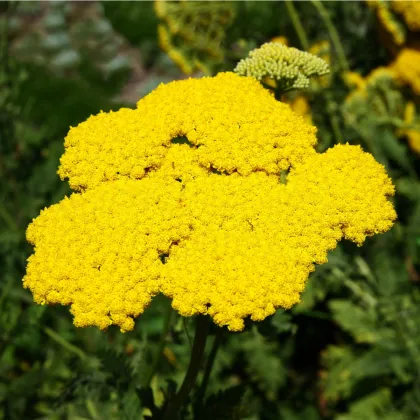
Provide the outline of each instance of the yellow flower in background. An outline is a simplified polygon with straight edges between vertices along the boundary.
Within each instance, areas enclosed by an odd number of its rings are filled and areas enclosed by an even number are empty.
[[[420,31],[420,2],[418,1],[391,0],[390,4],[392,9],[398,14],[401,15],[407,26],[411,31]]]
[[[346,81],[350,88],[352,89],[342,105],[342,110],[345,123],[350,127],[354,127],[367,138],[369,137],[373,139],[377,138],[378,129],[382,128],[385,121],[396,120],[402,121],[406,101],[401,90],[401,84],[398,79],[396,73],[392,68],[386,67],[378,67],[372,71],[364,78],[356,74],[347,75]],[[393,130],[396,137],[400,135],[397,130]]]
[[[391,1],[377,0],[367,0],[368,6],[375,10],[377,18],[385,32],[390,38],[391,42],[399,46],[405,43],[406,37],[406,30],[403,24],[393,12],[390,6]]]
[[[406,102],[401,90],[401,85],[399,76],[394,67],[380,67],[372,71],[364,80],[358,73],[346,75],[346,81],[349,86],[357,87],[348,96],[344,102],[343,111],[346,122],[350,125],[356,124],[363,130],[371,130],[380,123],[380,118],[389,119],[402,120],[407,124],[416,125],[416,110],[415,105],[412,101]],[[396,137],[406,137],[408,141],[410,148],[417,153],[420,153],[420,124],[414,128],[402,128],[394,131]]]
[[[176,1],[155,0],[154,7],[157,16],[160,20],[158,27],[159,45],[178,66],[184,74],[189,75],[198,70],[210,75],[212,68],[223,61],[225,52],[223,44],[227,28],[231,25],[235,17],[235,7],[231,2]]]
[[[420,51],[413,49],[407,48],[403,48],[391,66],[392,70],[396,73],[398,79],[403,83],[409,86],[416,95],[420,95]]]
[[[329,41],[323,40],[312,45],[309,49],[309,53],[319,57],[325,61],[330,67],[331,63],[331,49]],[[327,74],[320,77],[319,82],[322,87],[327,87],[331,85],[332,78],[330,73]]]
[[[66,150],[61,160],[60,177],[69,179],[71,187],[79,192],[44,210],[28,227],[27,238],[34,246],[34,253],[29,259],[24,285],[31,290],[37,303],[70,305],[76,326],[94,325],[104,329],[113,323],[125,331],[133,329],[134,318],[141,314],[156,294],[162,293],[172,299],[172,305],[183,317],[206,313],[220,326],[226,325],[232,331],[243,330],[245,317],[259,321],[274,313],[278,307],[289,308],[298,302],[308,277],[316,265],[327,262],[327,253],[343,238],[362,244],[366,237],[389,230],[396,216],[388,197],[394,193],[394,188],[383,167],[358,146],[338,145],[322,154],[315,153],[315,128],[308,125],[285,104],[279,102],[254,79],[223,72],[214,78],[192,79],[162,85],[138,103],[137,109],[99,114],[71,129],[65,141]],[[286,185],[279,182],[280,172],[290,170]]]
[[[278,36],[273,38],[269,41],[272,42],[279,43],[284,45],[287,46],[289,45],[288,39],[284,36]]]
[[[344,75],[344,79],[350,86],[357,87],[345,98],[345,106],[355,107],[356,112],[361,112],[361,104],[371,107],[373,102],[377,102],[376,97],[378,96],[377,87],[383,84],[395,88],[397,81],[397,75],[393,69],[389,67],[378,67],[370,72],[365,78],[361,77],[358,73],[349,72]]]
[[[297,95],[297,96],[293,98],[290,102],[288,102],[291,108],[296,114],[301,115],[304,119],[306,123],[311,124],[312,124],[312,117],[310,105],[308,100],[305,96],[301,95]]]
[[[418,127],[415,129],[408,129],[404,130],[401,134],[406,136],[410,147],[416,153],[420,154],[420,121],[418,121]],[[406,104],[404,115],[404,120],[407,124],[411,124],[415,122],[416,116],[416,108],[414,103],[411,101]]]
[[[367,87],[371,85],[374,85],[379,82],[380,83],[383,79],[389,80],[393,80],[397,79],[397,75],[392,67],[379,67],[375,69],[374,69],[366,76],[365,81],[366,83],[365,87]]]
[[[158,33],[159,45],[162,50],[165,51],[172,60],[181,70],[185,74],[191,74],[193,71],[193,67],[187,60],[182,52],[172,44],[171,38],[167,28],[163,25],[159,24],[158,27]]]
[[[420,1],[386,0],[368,0],[367,2],[369,6],[374,10],[379,21],[386,34],[391,38],[388,40],[396,46],[401,46],[405,43],[410,32],[416,32],[420,31]]]
[[[405,42],[406,36],[406,32],[404,26],[398,21],[390,10],[386,6],[382,6],[377,8],[377,15],[379,20],[382,24],[386,31],[391,35],[392,39],[397,45],[401,45]]]
[[[365,87],[366,83],[365,79],[358,73],[349,71],[344,73],[344,80],[350,88],[351,87],[355,87],[358,89],[362,89]]]

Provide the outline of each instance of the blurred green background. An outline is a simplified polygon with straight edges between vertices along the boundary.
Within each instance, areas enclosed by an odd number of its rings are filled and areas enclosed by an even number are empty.
[[[394,199],[399,218],[392,231],[368,240],[362,248],[343,242],[311,276],[301,303],[290,311],[280,311],[262,323],[249,323],[243,333],[218,332],[215,326],[211,332],[221,343],[211,376],[206,404],[198,419],[286,419],[391,420],[420,418],[420,297],[419,286],[420,206],[419,155],[408,144],[403,108],[409,103],[418,104],[418,97],[409,86],[375,81],[360,104],[346,100],[352,89],[345,76],[348,69],[358,73],[368,82],[367,75],[377,67],[389,65],[395,54],[391,41],[384,39],[375,11],[363,2],[323,2],[321,15],[316,2],[197,2],[189,9],[173,3],[159,13],[152,2],[43,2],[0,2],[0,419],[138,419],[157,412],[156,408],[182,379],[189,359],[193,322],[174,314],[167,338],[161,341],[167,299],[158,296],[130,333],[122,334],[114,327],[103,333],[95,328],[75,329],[68,308],[36,306],[29,291],[23,289],[21,282],[31,247],[25,240],[26,226],[41,210],[71,193],[66,182],[61,181],[56,173],[67,130],[96,112],[130,106],[161,83],[187,77],[159,44],[158,23],[173,31],[171,51],[177,51],[192,66],[193,77],[230,70],[253,48],[276,37],[286,36],[290,45],[303,49],[294,18],[302,20],[310,45],[328,40],[332,73],[329,82],[315,84],[303,95],[309,106],[312,121],[318,128],[319,152],[340,141],[361,145],[385,165],[398,190]],[[163,356],[148,389],[148,374],[153,356],[163,347]],[[349,68],[343,68],[333,37],[338,36]],[[187,407],[181,418],[192,418],[191,410]]]

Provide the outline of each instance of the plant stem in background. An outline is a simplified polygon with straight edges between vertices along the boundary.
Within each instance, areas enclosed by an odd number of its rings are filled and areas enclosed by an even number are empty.
[[[10,214],[6,208],[2,205],[0,205],[0,219],[2,219],[7,225],[10,229],[10,230],[14,232],[18,232],[19,230],[19,228],[14,219]]]
[[[188,328],[187,322],[185,317],[183,317],[183,324],[184,330],[186,334],[188,341],[190,349],[192,349],[192,340],[189,333]]]
[[[304,50],[308,50],[309,48],[309,42],[305,31],[301,22],[298,14],[295,8],[292,0],[285,0],[285,4],[289,15],[296,32],[300,42]]]
[[[76,346],[72,344],[69,342],[59,334],[50,328],[45,326],[44,331],[52,340],[53,340],[72,353],[76,355],[82,360],[86,360],[88,357],[86,353]]]
[[[200,388],[197,393],[196,402],[196,409],[199,409],[202,405],[203,401],[205,397],[206,390],[209,382],[210,376],[214,363],[216,356],[222,340],[223,330],[221,327],[217,331],[205,368],[202,381]]]
[[[328,12],[325,8],[321,1],[317,0],[311,0],[313,5],[317,10],[325,25],[329,33],[330,37],[335,49],[340,67],[342,71],[348,71],[350,67],[347,61],[343,46],[341,42],[337,31],[330,17]]]
[[[336,112],[337,107],[330,94],[324,90],[322,90],[326,101],[326,110],[328,114],[336,143],[343,143],[343,136],[341,131],[339,118]],[[295,8],[292,0],[286,0],[285,2],[288,13],[302,46],[305,50],[309,50],[309,44],[307,36],[298,13]],[[327,18],[330,25],[335,34],[335,41],[338,42],[340,51],[343,55],[343,62],[348,70],[348,65],[337,33],[329,17],[327,12],[321,4],[322,9],[325,13],[327,17],[323,16],[324,20]],[[331,33],[331,28],[326,24],[328,30],[329,28],[331,39],[337,49],[337,47],[333,39],[333,35]],[[319,7],[316,6],[318,11],[321,13]],[[312,82],[317,86],[317,81]],[[339,58],[340,61],[340,53],[337,53]],[[317,3],[314,0],[313,3]]]
[[[344,141],[342,132],[340,126],[340,120],[338,116],[336,111],[337,107],[336,103],[332,100],[330,92],[326,91],[323,91],[324,94],[327,102],[326,110],[330,119],[331,127],[333,131],[334,136],[337,143],[343,143]]]
[[[173,312],[170,301],[168,301],[165,313],[164,320],[164,325],[162,333],[160,339],[157,351],[156,352],[148,374],[144,383],[147,388],[149,386],[155,374],[160,362],[165,345],[166,339],[171,326]]]
[[[192,352],[190,362],[183,382],[178,392],[175,396],[169,403],[162,420],[176,420],[181,409],[192,388],[194,387],[204,354],[205,346],[209,329],[209,318],[206,316],[197,316],[196,323],[195,333]]]

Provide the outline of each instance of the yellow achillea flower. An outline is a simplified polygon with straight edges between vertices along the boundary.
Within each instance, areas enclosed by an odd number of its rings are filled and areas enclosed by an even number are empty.
[[[69,178],[71,188],[80,191],[96,186],[102,182],[114,181],[124,177],[139,179],[160,168],[170,149],[172,138],[185,135],[194,146],[189,155],[207,170],[213,169],[225,173],[237,172],[242,175],[248,175],[254,171],[263,171],[269,174],[277,174],[282,170],[287,170],[292,163],[300,162],[311,153],[316,142],[315,128],[301,123],[287,105],[280,103],[253,78],[242,78],[232,73],[222,73],[214,78],[191,79],[162,85],[139,102],[136,110],[122,109],[117,112],[104,113],[94,116],[70,131],[65,141],[66,153],[62,156],[59,174],[62,178]]]
[[[155,11],[161,22],[158,26],[159,45],[179,67],[184,73],[189,75],[198,70],[210,75],[214,66],[220,64],[223,60],[225,52],[222,45],[227,29],[233,21],[235,14],[235,10],[231,2],[177,1],[154,0]]]
[[[269,41],[271,42],[283,44],[283,45],[288,46],[289,43],[287,38],[284,36],[277,36],[273,38]]]
[[[285,104],[279,102],[253,78],[223,73],[213,78],[179,81],[163,85],[140,101],[136,110],[125,109],[92,117],[69,131],[59,172],[61,176],[69,178],[72,188],[81,191],[42,211],[28,228],[27,238],[35,247],[35,252],[29,259],[24,285],[32,291],[36,302],[70,305],[76,326],[96,325],[102,330],[115,323],[124,331],[132,329],[135,317],[142,313],[155,294],[162,293],[171,298],[173,307],[182,315],[209,314],[219,326],[227,325],[231,331],[243,330],[245,317],[258,321],[272,314],[278,307],[289,308],[299,301],[307,279],[314,266],[327,262],[327,253],[342,237],[362,245],[366,237],[390,229],[396,216],[388,197],[394,193],[394,188],[383,167],[358,146],[339,145],[322,154],[315,153],[315,128],[308,125]],[[279,182],[280,172],[290,169],[286,185]],[[188,141],[177,140],[175,145],[172,138],[186,135]]]
[[[386,84],[387,86],[391,86],[397,83],[397,75],[393,68],[385,67],[379,67],[371,71],[364,79],[359,74],[348,72],[344,77],[348,84],[357,87],[345,98],[345,106],[354,106],[356,110],[361,111],[361,105],[372,101],[372,96],[377,95],[376,89],[378,85]]]
[[[406,136],[410,147],[416,153],[420,154],[420,124],[417,129],[409,129],[403,130],[401,134]],[[408,124],[414,123],[416,116],[416,108],[414,103],[410,101],[406,105],[404,113],[404,121]]]
[[[309,53],[319,57],[325,61],[329,65],[331,65],[331,49],[329,41],[325,40],[322,40],[312,45],[309,49]],[[330,86],[332,78],[330,72],[328,74],[321,76],[319,82],[322,87],[326,87]]]
[[[301,115],[308,124],[312,124],[312,117],[310,105],[307,98],[303,95],[297,95],[296,97],[291,100],[289,104],[291,108],[296,114]]]
[[[391,82],[398,84],[397,75],[392,67],[378,67],[370,72],[365,78],[365,84],[362,88],[368,89],[384,82],[384,81]]]
[[[420,2],[411,0],[412,1],[392,0],[391,3],[391,7],[394,11],[402,16],[408,28],[412,31],[420,31]]]
[[[402,45],[405,41],[406,37],[406,33],[405,29],[401,23],[397,21],[391,11],[386,7],[382,6],[377,9],[377,15],[379,20],[383,25],[386,31],[391,35],[394,42],[398,45]]]
[[[398,79],[405,84],[409,85],[413,91],[416,95],[420,95],[420,51],[413,49],[407,48],[403,48],[392,65],[392,69],[396,72]]]
[[[365,87],[366,83],[365,79],[358,73],[349,71],[344,73],[344,81],[351,87],[355,87],[358,89],[362,89]]]
[[[162,50],[165,51],[175,64],[180,68],[183,73],[187,74],[191,74],[193,71],[193,67],[187,60],[182,52],[172,44],[170,35],[167,28],[163,25],[161,23],[158,27],[158,31],[159,45]]]
[[[370,7],[375,10],[377,18],[386,32],[390,35],[391,39],[396,45],[401,45],[405,43],[406,37],[406,30],[403,24],[393,12],[390,7],[390,2],[382,0],[368,0],[367,2]]]

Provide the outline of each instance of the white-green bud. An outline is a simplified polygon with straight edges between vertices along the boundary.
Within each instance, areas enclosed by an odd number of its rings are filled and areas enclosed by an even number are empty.
[[[247,58],[241,60],[237,65],[234,71],[240,75],[245,76],[251,76],[261,81],[267,77],[276,81],[277,86],[283,90],[302,89],[309,87],[310,76],[321,76],[329,73],[329,65],[321,58],[309,53],[274,42],[264,44],[259,48],[255,49],[250,52]]]

